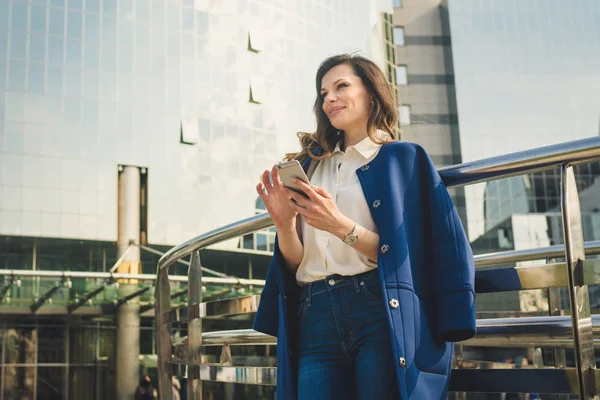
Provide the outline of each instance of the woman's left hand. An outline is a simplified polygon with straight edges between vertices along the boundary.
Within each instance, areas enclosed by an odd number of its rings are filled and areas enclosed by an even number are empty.
[[[307,197],[288,188],[284,190],[290,198],[290,205],[295,211],[299,213],[307,224],[317,229],[331,233],[339,237],[344,237],[347,233],[351,232],[354,226],[354,222],[340,212],[333,197],[324,188],[309,185],[297,178],[294,183],[306,193]]]

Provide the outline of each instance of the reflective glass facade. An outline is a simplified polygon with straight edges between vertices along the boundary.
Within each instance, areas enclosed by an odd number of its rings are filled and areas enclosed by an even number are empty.
[[[201,0],[13,0],[0,2],[0,224],[0,235],[34,236],[114,241],[117,234],[117,165],[133,165],[148,168],[148,242],[159,244],[174,244],[211,229],[255,214],[255,186],[261,172],[298,147],[295,132],[313,129],[314,74],[321,59],[340,52],[361,51],[383,66],[385,62],[385,48],[382,43],[381,12],[392,12],[389,0],[356,1],[351,8],[343,1],[261,1],[243,0],[216,2]]]
[[[600,131],[599,121],[600,109],[600,24],[600,4],[594,0],[541,2],[537,1],[467,0],[449,0],[448,4],[458,112],[462,158],[465,162],[512,152],[598,135]],[[557,199],[556,177],[547,179],[543,174],[531,177],[536,196],[527,200],[511,198],[507,191],[503,200],[495,196],[496,188],[486,190],[485,184],[465,188],[469,237],[473,240],[484,234],[488,226],[496,224],[498,215],[506,214],[501,208],[502,201],[534,202],[535,206],[529,210],[536,213],[551,207]],[[592,166],[579,168],[579,181],[593,180],[597,175]],[[484,203],[488,205],[487,214],[495,221],[487,221],[484,212]],[[508,182],[501,187],[512,186]]]

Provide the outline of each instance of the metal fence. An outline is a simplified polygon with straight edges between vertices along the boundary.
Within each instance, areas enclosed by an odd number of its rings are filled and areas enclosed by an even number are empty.
[[[600,328],[594,324],[600,317],[591,315],[587,285],[600,283],[600,263],[596,260],[585,260],[585,254],[600,254],[600,241],[584,243],[582,231],[579,199],[572,166],[600,159],[600,136],[520,152],[440,169],[439,173],[448,187],[466,185],[556,168],[561,171],[561,210],[565,245],[522,251],[512,251],[476,256],[476,266],[491,266],[530,260],[547,260],[543,265],[476,270],[476,293],[487,293],[539,289],[548,290],[548,299],[551,306],[547,316],[483,319],[477,319],[478,336],[457,346],[449,390],[456,392],[491,392],[550,393],[568,396],[576,393],[583,399],[595,398],[600,374],[595,368],[594,335]],[[203,303],[201,287],[203,281],[199,250],[211,245],[273,226],[269,214],[261,214],[203,234],[173,248],[159,260],[156,281],[156,329],[160,394],[163,399],[171,397],[171,377],[174,370],[187,374],[189,399],[201,399],[202,381],[232,382],[244,384],[276,385],[276,367],[236,366],[231,364],[230,345],[276,344],[275,338],[250,330],[202,332],[202,318],[256,312],[260,296],[255,296]],[[533,366],[518,368],[513,364],[507,364],[466,360],[460,355],[462,345],[500,347],[510,346],[554,349],[554,366],[544,366],[540,357],[535,357]],[[168,271],[171,265],[189,254],[191,258],[188,276],[188,304],[185,308],[171,309]],[[557,293],[556,288],[568,288],[571,315],[554,315]],[[221,360],[218,364],[203,362],[202,351],[205,346],[222,346]],[[187,336],[174,339],[171,334],[171,324],[187,322]],[[574,348],[575,367],[566,367],[564,348]],[[555,263],[556,257],[565,261]]]

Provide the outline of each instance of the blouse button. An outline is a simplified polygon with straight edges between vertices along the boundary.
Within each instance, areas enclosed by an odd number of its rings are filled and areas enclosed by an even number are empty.
[[[380,249],[381,253],[385,254],[386,253],[387,253],[389,249],[389,245],[385,244],[383,245],[382,245]]]
[[[392,309],[397,309],[399,306],[399,301],[397,299],[393,298],[391,300],[390,298],[389,304]]]
[[[363,172],[368,170],[369,169],[369,165],[367,164],[360,167],[361,172],[362,170]]]
[[[377,208],[381,205],[381,201],[378,199],[376,199],[373,203],[373,208]]]
[[[400,357],[399,360],[399,364],[402,368],[406,367],[406,361],[404,357]]]

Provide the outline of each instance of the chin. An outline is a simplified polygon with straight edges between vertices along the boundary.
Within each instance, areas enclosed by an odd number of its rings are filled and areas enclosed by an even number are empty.
[[[342,131],[343,131],[346,125],[347,124],[340,123],[340,121],[333,122],[330,120],[331,125],[336,129]]]

